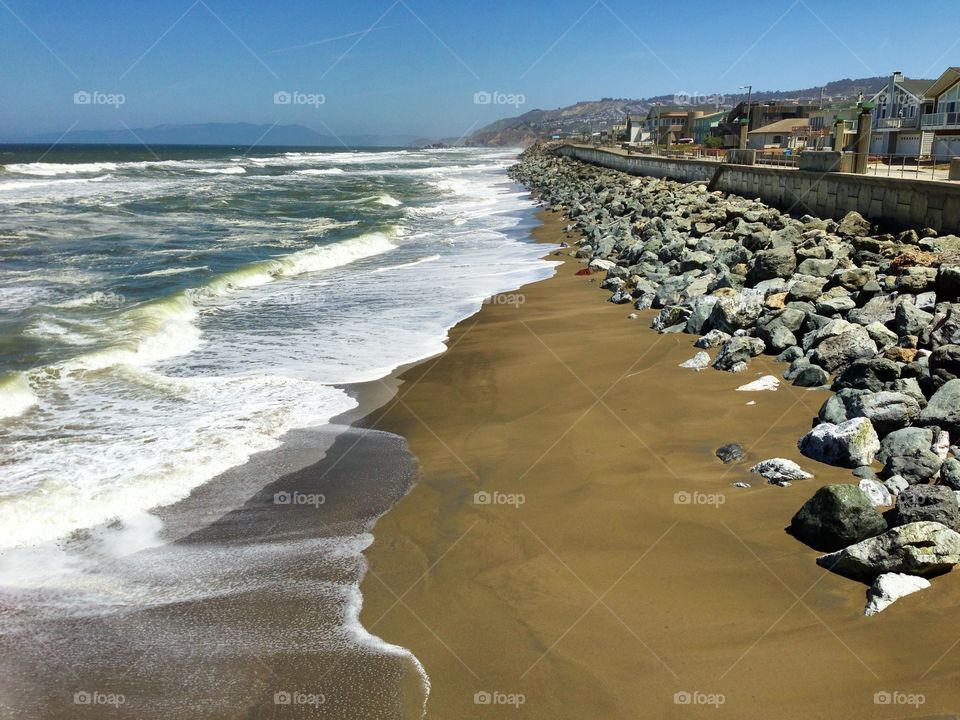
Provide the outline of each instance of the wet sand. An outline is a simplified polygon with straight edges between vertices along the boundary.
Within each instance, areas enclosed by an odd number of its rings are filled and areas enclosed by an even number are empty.
[[[800,457],[795,445],[828,393],[783,386],[775,393],[737,393],[735,388],[763,374],[780,374],[783,369],[765,357],[753,361],[745,375],[677,368],[694,353],[691,335],[657,335],[648,329],[651,311],[629,322],[630,306],[612,306],[591,279],[573,275],[582,266],[565,255],[556,277],[522,288],[522,306],[491,304],[452,331],[447,353],[404,372],[398,397],[366,424],[405,437],[422,468],[419,483],[374,528],[361,620],[369,632],[415,653],[432,680],[427,717],[440,720],[471,717],[564,718],[866,718],[949,717],[960,708],[960,629],[955,622],[960,604],[960,574],[934,579],[933,588],[903,599],[880,615],[864,619],[865,586],[829,573],[814,564],[817,553],[783,532],[793,513],[823,483],[852,481],[851,474]],[[791,457],[817,476],[787,488],[772,487],[746,469],[768,457]],[[741,442],[749,452],[740,464],[723,466],[712,451],[727,442]],[[558,243],[565,222],[546,212],[537,240]],[[752,482],[749,490],[732,487],[735,481]]]

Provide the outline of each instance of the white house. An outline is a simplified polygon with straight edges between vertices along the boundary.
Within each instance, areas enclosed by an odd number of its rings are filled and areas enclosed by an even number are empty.
[[[934,106],[933,112],[924,114],[921,121],[921,126],[925,139],[931,142],[931,153],[937,161],[944,162],[955,157],[960,157],[960,67],[950,67],[927,89],[927,95],[933,100]]]
[[[901,72],[895,72],[890,78],[888,85],[870,99],[876,104],[873,114],[870,150],[871,154],[886,154],[914,157],[930,154],[930,144],[924,145],[921,127],[921,116],[933,110],[933,101],[927,97],[927,90],[936,82],[931,79],[906,79]]]

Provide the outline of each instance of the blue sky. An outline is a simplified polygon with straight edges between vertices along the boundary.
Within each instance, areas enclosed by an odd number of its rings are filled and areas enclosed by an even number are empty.
[[[736,93],[739,85],[751,83],[758,89],[808,87],[839,78],[885,75],[898,68],[913,77],[936,77],[948,65],[960,65],[960,37],[954,0],[928,1],[742,0],[734,5],[702,0],[668,3],[657,0],[486,0],[474,3],[454,0],[273,0],[161,0],[0,0],[0,137],[76,129],[110,129],[199,122],[301,123],[322,132],[459,136],[501,117],[603,97],[641,97],[669,93]],[[500,91],[501,103],[524,100],[522,105],[475,104],[474,94]],[[75,92],[102,92],[88,105],[74,103]],[[290,104],[275,104],[275,92],[302,93]]]

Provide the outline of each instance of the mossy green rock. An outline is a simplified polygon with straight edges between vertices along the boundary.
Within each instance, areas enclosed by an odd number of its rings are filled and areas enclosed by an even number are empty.
[[[857,486],[848,484],[833,484],[822,487],[801,508],[792,519],[791,528],[796,536],[814,548],[826,551],[837,550],[882,533],[888,529],[888,524],[881,514],[873,505],[868,495]]]

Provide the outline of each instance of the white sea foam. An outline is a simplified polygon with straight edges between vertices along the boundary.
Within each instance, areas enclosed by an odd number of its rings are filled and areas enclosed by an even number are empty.
[[[376,197],[376,202],[379,204],[390,207],[398,207],[404,204],[399,200],[388,194],[384,194]]]
[[[32,390],[25,374],[17,372],[0,376],[0,419],[19,416],[27,410],[37,404],[37,398]]]
[[[117,170],[117,163],[109,162],[83,163],[63,163],[37,162],[35,163],[23,163],[4,165],[5,171],[19,174],[48,177],[62,175],[103,172]]]
[[[308,176],[315,176],[338,175],[345,174],[344,170],[340,168],[324,168],[320,169],[316,168],[311,168],[307,169],[297,170],[293,174]]]
[[[162,277],[195,272],[209,270],[209,266],[204,265],[202,266],[197,266],[177,268],[169,268],[158,270],[136,275],[134,277],[146,278],[153,277]]]
[[[243,166],[236,166],[208,168],[195,168],[197,172],[208,174],[233,175],[237,175],[246,174],[246,170]]]
[[[379,273],[388,272],[412,267],[417,266],[422,264],[439,260],[442,256],[435,254],[406,263],[374,269],[374,272]]]

